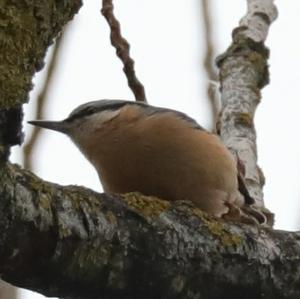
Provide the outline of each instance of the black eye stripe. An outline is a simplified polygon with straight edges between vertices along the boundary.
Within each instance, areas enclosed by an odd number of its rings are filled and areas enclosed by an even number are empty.
[[[129,101],[117,100],[99,100],[97,101],[89,102],[82,105],[73,110],[67,119],[64,120],[67,122],[71,122],[77,119],[80,119],[98,112],[110,110],[112,111],[117,110],[127,105],[134,105],[139,106],[144,108],[144,113],[149,116],[160,113],[166,113],[168,112],[175,113],[177,117],[186,121],[194,128],[204,130],[194,119],[183,113],[172,109],[158,107],[150,106],[144,103],[140,102]]]
[[[102,111],[109,110],[117,110],[128,104],[132,104],[133,105],[138,103],[128,101],[114,100],[100,100],[98,101],[90,102],[82,105],[73,110],[69,116],[66,120],[66,121],[70,121],[94,114]]]

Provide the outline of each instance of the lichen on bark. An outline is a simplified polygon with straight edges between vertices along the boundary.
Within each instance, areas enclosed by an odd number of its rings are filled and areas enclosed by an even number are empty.
[[[0,109],[6,109],[18,106],[23,103],[27,102],[29,92],[32,87],[32,76],[43,67],[43,60],[46,52],[49,46],[62,29],[65,24],[71,19],[81,6],[81,0],[63,0],[59,1],[53,0],[42,0],[38,1],[22,0],[0,0],[0,62]]]
[[[246,15],[240,21],[239,26],[234,29],[232,35],[232,43],[225,52],[217,58],[217,63],[220,70],[220,74],[222,108],[218,124],[220,133],[222,140],[244,166],[245,171],[244,175],[247,188],[251,196],[255,201],[254,206],[259,209],[264,210],[270,214],[264,207],[263,191],[264,178],[260,169],[257,164],[257,156],[256,133],[253,120],[256,109],[261,99],[261,90],[269,81],[268,65],[269,51],[264,45],[271,23],[277,18],[277,10],[273,0],[247,0],[248,7]]]
[[[299,233],[275,231],[259,226],[251,226],[218,220],[206,214],[188,202],[166,202],[162,200],[133,193],[121,196],[117,195],[99,194],[85,188],[76,186],[61,186],[43,181],[30,172],[22,169],[18,166],[7,163],[0,177],[0,245],[0,271],[5,280],[15,285],[34,290],[49,296],[78,299],[87,298],[152,298],[177,299],[210,298],[263,298],[289,298],[299,298],[300,290],[297,284],[300,278],[295,270],[300,266],[299,245]]]

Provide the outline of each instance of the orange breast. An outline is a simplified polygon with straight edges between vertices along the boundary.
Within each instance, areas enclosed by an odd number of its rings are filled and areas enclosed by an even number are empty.
[[[97,137],[86,151],[90,152],[89,158],[96,167],[105,191],[119,193],[138,191],[146,195],[153,195],[168,200],[190,200],[204,210],[214,214],[221,214],[227,210],[226,201],[234,201],[234,196],[238,197],[237,174],[235,162],[230,153],[217,137],[202,130],[193,128],[187,121],[178,119],[171,113],[161,113],[148,117],[144,117],[139,110],[131,111],[127,115],[125,111],[119,116],[101,132],[97,132]]]

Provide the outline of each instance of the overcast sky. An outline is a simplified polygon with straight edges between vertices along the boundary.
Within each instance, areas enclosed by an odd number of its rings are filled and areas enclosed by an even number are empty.
[[[206,84],[202,63],[204,42],[200,0],[115,0],[115,12],[121,22],[123,35],[130,41],[132,55],[136,62],[136,69],[138,76],[145,86],[148,100],[151,104],[180,110],[192,116],[205,127],[210,128],[210,112],[205,92]],[[279,17],[272,26],[267,42],[271,52],[270,65],[271,83],[263,91],[262,101],[258,108],[255,120],[258,138],[258,149],[259,163],[266,177],[265,196],[266,206],[276,213],[276,228],[293,230],[300,226],[299,212],[300,188],[299,180],[300,176],[299,108],[300,104],[298,88],[300,60],[299,23],[300,0],[278,0]],[[55,120],[65,118],[73,108],[85,102],[104,98],[119,99],[133,99],[122,71],[122,66],[110,44],[108,27],[100,12],[101,0],[86,0],[84,6],[76,17],[69,31],[60,58],[58,74],[52,88],[46,118]],[[66,137],[54,132],[45,131],[40,141],[36,157],[36,173],[44,179],[61,184],[80,184],[101,192],[101,188],[95,171]],[[246,0],[211,0],[213,7],[213,17],[214,37],[217,54],[222,53],[230,43],[232,30],[245,13]],[[33,100],[26,108],[26,120],[32,119],[32,109],[43,75],[42,71],[35,78],[36,86],[31,95]],[[41,296],[26,292],[21,299],[37,299]],[[14,161],[20,161],[20,154],[16,148],[13,157]],[[30,133],[30,128],[26,124],[26,128]]]

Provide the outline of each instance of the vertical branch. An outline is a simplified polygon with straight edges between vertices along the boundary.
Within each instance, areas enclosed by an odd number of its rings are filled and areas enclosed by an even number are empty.
[[[218,58],[218,65],[220,69],[220,76],[222,99],[222,108],[219,126],[222,140],[236,154],[238,159],[241,160],[245,167],[245,182],[250,194],[255,199],[255,206],[263,209],[264,207],[262,187],[264,183],[263,175],[257,163],[256,132],[254,126],[253,120],[256,108],[261,98],[261,94],[260,90],[267,84],[269,78],[267,61],[269,52],[264,43],[267,36],[270,25],[277,18],[277,10],[272,0],[247,0],[248,6],[246,15],[242,18],[238,27],[234,29],[232,34],[233,38],[232,43],[225,53]]]
[[[56,71],[58,63],[58,59],[61,47],[64,37],[66,33],[64,31],[61,36],[57,38],[54,47],[52,55],[50,60],[49,65],[44,83],[41,91],[37,98],[37,102],[35,114],[34,119],[43,119],[44,117],[45,108],[47,101],[50,88],[51,85],[55,76]],[[25,168],[32,170],[33,168],[33,156],[34,150],[40,135],[40,129],[34,125],[32,133],[28,141],[23,147],[23,163]]]
[[[107,21],[109,25],[111,33],[110,36],[111,40],[111,44],[116,48],[116,54],[121,60],[124,66],[123,69],[128,81],[128,85],[134,94],[136,101],[147,102],[144,87],[137,77],[135,73],[134,66],[134,60],[130,56],[130,46],[126,39],[122,37],[121,32],[120,24],[114,15],[113,10],[114,8],[112,0],[103,0],[102,4],[102,8],[101,12]]]
[[[217,122],[220,108],[219,99],[217,95],[216,87],[212,83],[213,81],[217,81],[218,76],[216,71],[214,67],[214,52],[212,28],[212,23],[211,19],[212,15],[210,8],[210,4],[209,0],[201,0],[202,8],[202,15],[204,31],[203,30],[204,36],[204,44],[206,45],[204,57],[204,66],[208,80],[207,87],[207,94],[210,104],[212,110],[212,114],[214,127],[215,132],[215,125]]]

